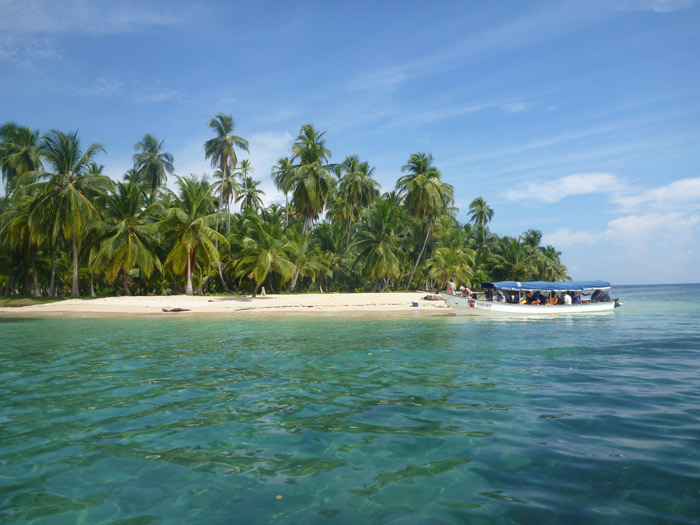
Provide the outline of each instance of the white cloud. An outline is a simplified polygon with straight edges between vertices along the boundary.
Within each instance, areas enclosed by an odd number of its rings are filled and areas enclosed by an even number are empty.
[[[504,192],[503,196],[509,201],[526,200],[535,200],[540,202],[555,203],[570,195],[579,195],[593,193],[609,193],[617,191],[622,185],[621,181],[614,175],[602,172],[594,172],[570,175],[549,181],[539,181],[522,184]]]
[[[700,177],[695,178],[688,178],[676,181],[664,186],[643,191],[635,195],[620,195],[612,199],[614,203],[619,204],[623,210],[634,211],[643,209],[648,210],[685,210],[690,211],[700,209]]]
[[[541,243],[544,245],[552,245],[558,248],[574,245],[591,244],[599,242],[602,236],[600,233],[582,231],[574,232],[567,228],[561,228],[552,233],[543,235]]]

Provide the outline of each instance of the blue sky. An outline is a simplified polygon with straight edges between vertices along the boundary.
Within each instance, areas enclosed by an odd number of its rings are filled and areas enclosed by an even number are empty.
[[[250,141],[250,159],[270,203],[284,200],[271,183],[270,168],[279,157],[287,156],[301,125],[308,122],[324,131],[335,162],[355,153],[374,166],[383,190],[392,189],[412,151],[432,152],[445,181],[454,186],[460,221],[466,221],[469,202],[481,195],[494,210],[493,232],[517,236],[529,228],[542,230],[545,242],[557,246],[574,279],[605,279],[617,284],[700,282],[700,7],[695,0],[635,0],[524,2],[327,2],[181,1],[0,0],[0,122],[13,121],[41,130],[78,131],[84,143],[101,142],[109,152],[98,159],[111,177],[119,180],[130,166],[135,144],[148,132],[165,139],[165,149],[174,155],[177,175],[213,173],[203,154],[203,142],[212,136],[206,122],[220,112],[234,115],[237,133]]]

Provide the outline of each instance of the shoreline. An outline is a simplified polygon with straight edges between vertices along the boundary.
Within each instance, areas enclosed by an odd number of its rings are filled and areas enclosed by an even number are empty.
[[[127,296],[100,298],[68,299],[63,301],[18,307],[0,307],[0,316],[15,317],[107,317],[160,316],[164,317],[209,315],[244,316],[265,316],[277,314],[294,314],[304,316],[321,315],[325,317],[342,316],[366,316],[385,315],[402,317],[411,316],[437,316],[452,315],[452,310],[442,301],[424,300],[429,292],[410,292],[372,293],[327,293],[291,295],[281,294],[270,294],[253,298],[249,296]],[[412,306],[414,301],[418,303],[417,307]]]

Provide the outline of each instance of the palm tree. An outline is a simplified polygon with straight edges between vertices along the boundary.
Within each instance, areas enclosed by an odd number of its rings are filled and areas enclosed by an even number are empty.
[[[219,252],[215,244],[216,240],[228,245],[226,238],[211,227],[222,217],[215,210],[215,200],[212,194],[213,188],[206,178],[200,179],[192,176],[187,178],[177,177],[178,195],[169,191],[174,206],[165,211],[164,218],[156,223],[155,227],[171,233],[174,237],[171,247],[164,264],[173,268],[176,273],[185,273],[187,295],[193,295],[192,274],[195,266],[197,251],[202,252],[205,263],[219,265]]]
[[[419,221],[429,219],[429,223],[424,241],[413,270],[409,278],[406,289],[409,289],[415,273],[425,250],[432,227],[433,222],[437,216],[453,204],[453,187],[440,180],[440,172],[433,164],[433,155],[418,152],[411,155],[407,164],[402,167],[402,172],[408,173],[397,180],[397,189],[403,196],[405,205],[411,215]]]
[[[290,283],[289,291],[294,292],[299,277],[311,277],[313,282],[319,274],[332,275],[329,265],[324,259],[321,250],[316,247],[312,246],[312,237],[310,232],[304,232],[301,224],[297,222],[287,230],[286,235],[293,249],[292,254],[292,259],[295,269],[294,276]]]
[[[363,275],[373,280],[383,293],[391,280],[397,278],[401,275],[400,252],[400,244],[401,240],[397,228],[401,225],[400,209],[392,205],[390,201],[383,200],[376,203],[370,211],[367,221],[358,232],[354,246],[357,250],[357,263],[360,267]]]
[[[328,170],[333,168],[327,163],[331,156],[330,150],[325,147],[324,132],[318,133],[311,124],[306,124],[301,127],[300,133],[292,148],[295,171],[295,186],[292,203],[297,212],[304,217],[304,230],[308,232],[312,223],[324,209],[328,198],[334,186],[334,180]]]
[[[255,211],[259,210],[263,204],[260,195],[264,195],[264,191],[257,188],[260,183],[261,182],[246,176],[243,180],[238,195],[235,200],[236,203],[240,202],[241,212],[249,208]]]
[[[282,284],[286,283],[294,274],[295,268],[290,259],[294,249],[283,232],[281,221],[275,219],[269,220],[249,212],[246,216],[245,234],[242,240],[242,249],[236,262],[235,270],[241,278],[246,277],[252,280],[255,285],[253,296],[256,295],[262,283],[274,272],[280,275]]]
[[[469,207],[470,211],[470,222],[483,226],[486,226],[493,216],[494,212],[482,197],[476,197],[471,203]]]
[[[535,252],[519,238],[510,237],[506,236],[501,238],[499,242],[499,253],[493,255],[490,260],[493,265],[494,270],[499,271],[505,279],[510,280],[527,281],[529,276],[533,272]]]
[[[379,184],[372,176],[375,170],[366,162],[361,162],[356,154],[348,157],[337,167],[337,173],[340,181],[337,193],[338,206],[336,216],[344,216],[347,226],[347,244],[350,245],[350,230],[353,223],[358,221],[363,209],[368,209],[372,203],[379,195]]]
[[[129,271],[138,267],[141,273],[149,277],[155,268],[161,271],[161,264],[154,252],[156,241],[152,233],[151,209],[158,204],[146,208],[141,190],[133,183],[117,183],[116,188],[104,197],[103,220],[95,223],[94,227],[103,239],[100,249],[96,253],[93,263],[97,268],[104,268],[108,280],[113,281],[121,270],[123,277],[123,289],[125,295],[130,295],[128,280]]]
[[[5,199],[9,197],[18,179],[26,173],[43,169],[39,152],[40,142],[40,135],[38,131],[34,131],[29,127],[24,127],[10,122],[3,124],[0,128],[0,168],[5,186]]]
[[[272,175],[276,188],[284,193],[285,197],[286,225],[289,225],[289,210],[288,195],[295,185],[295,176],[296,174],[292,164],[292,160],[288,157],[284,157],[279,159],[272,169]]]
[[[73,276],[71,297],[79,297],[78,266],[78,247],[86,222],[100,216],[93,203],[93,196],[110,188],[113,183],[107,176],[89,174],[91,162],[96,154],[105,151],[104,147],[97,143],[90,145],[83,154],[76,132],[67,134],[53,129],[49,134],[42,139],[41,156],[54,171],[50,172],[42,171],[34,172],[39,181],[22,186],[21,191],[36,195],[36,201],[30,214],[28,224],[31,229],[47,229],[53,244],[61,237],[70,242],[73,255]]]
[[[167,179],[167,174],[172,174],[174,170],[174,158],[172,154],[163,151],[164,140],[160,141],[151,134],[146,134],[143,139],[135,144],[135,148],[138,152],[133,156],[134,168],[138,176],[139,180],[148,184],[151,191],[151,200],[154,204],[157,200],[158,187],[165,183]]]
[[[218,212],[220,212],[225,199],[226,186],[223,182],[228,180],[229,175],[233,173],[237,166],[238,161],[235,149],[237,147],[242,149],[248,152],[249,145],[247,140],[243,138],[233,134],[235,123],[231,115],[226,115],[221,113],[208,122],[208,126],[215,132],[216,136],[206,141],[204,145],[205,151],[205,158],[210,159],[212,168],[217,169],[221,176],[222,184],[219,187],[220,195]]]

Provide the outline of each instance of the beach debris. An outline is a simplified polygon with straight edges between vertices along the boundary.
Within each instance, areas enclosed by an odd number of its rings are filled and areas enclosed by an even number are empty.
[[[164,312],[183,312],[190,311],[190,309],[184,308],[178,308],[180,307],[172,308],[165,307],[161,309]]]
[[[445,300],[439,295],[435,294],[429,294],[424,297],[423,296],[423,300],[432,301],[441,301]]]

